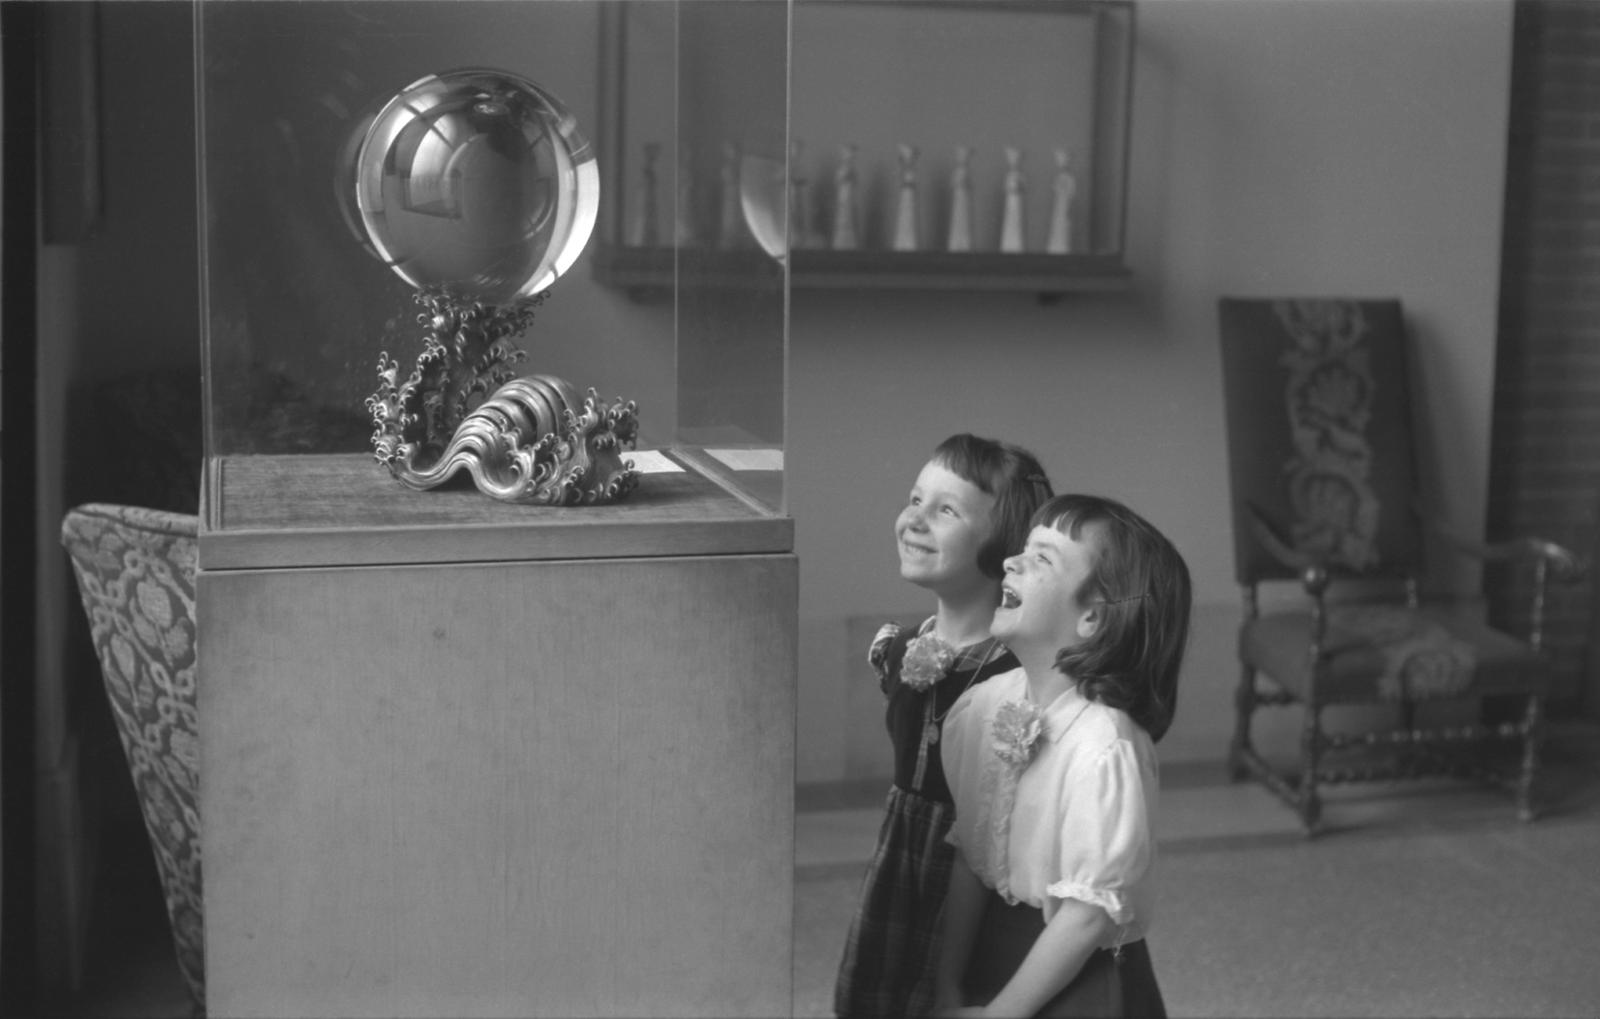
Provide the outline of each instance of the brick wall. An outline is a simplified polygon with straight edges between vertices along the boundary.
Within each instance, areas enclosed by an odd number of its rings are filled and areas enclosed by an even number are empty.
[[[1534,534],[1557,540],[1592,558],[1600,506],[1600,4],[1588,0],[1521,0],[1516,4],[1499,325],[1488,516],[1491,537]],[[1558,706],[1600,717],[1600,693],[1589,636],[1596,620],[1593,582],[1554,587],[1546,607],[1547,645],[1559,669]],[[1516,628],[1526,625],[1528,579],[1495,569],[1487,575],[1491,612],[1496,621]]]

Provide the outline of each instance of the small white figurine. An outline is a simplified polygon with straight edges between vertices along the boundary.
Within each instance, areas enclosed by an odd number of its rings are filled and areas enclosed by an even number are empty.
[[[950,180],[950,213],[946,246],[947,250],[953,252],[970,252],[973,247],[972,208],[972,191],[970,172],[971,147],[963,145],[955,147],[953,164]]]
[[[839,160],[834,177],[834,201],[831,242],[831,247],[836,250],[853,250],[859,248],[859,238],[857,224],[856,171],[854,162],[856,145],[846,143],[839,148]]]
[[[918,251],[920,246],[916,167],[919,151],[916,146],[902,144],[898,146],[899,166],[899,184],[897,196],[896,215],[891,247],[895,251]]]
[[[676,221],[675,240],[680,247],[692,247],[699,244],[699,233],[697,223],[697,197],[692,161],[692,152],[688,146],[683,146],[680,151],[678,178],[678,192],[676,206]]]
[[[1024,206],[1026,183],[1021,167],[1022,152],[1018,148],[1007,146],[1004,150],[1007,163],[1007,168],[1004,179],[1004,194],[1003,215],[999,246],[999,250],[1004,253],[1022,253],[1025,249]]]
[[[1065,148],[1056,148],[1055,155],[1057,170],[1054,181],[1054,201],[1046,247],[1047,252],[1053,254],[1066,254],[1072,252],[1073,220],[1073,205],[1077,189],[1076,177],[1071,169],[1071,152]]]
[[[803,175],[801,159],[804,147],[803,140],[791,138],[789,169],[790,178],[789,191],[789,220],[788,227],[789,245],[791,249],[815,248],[820,246],[815,230],[809,179]]]
[[[660,142],[646,142],[643,147],[643,163],[640,179],[635,192],[635,216],[628,242],[635,247],[655,247],[660,243],[657,216],[657,180],[655,166],[661,147]]]

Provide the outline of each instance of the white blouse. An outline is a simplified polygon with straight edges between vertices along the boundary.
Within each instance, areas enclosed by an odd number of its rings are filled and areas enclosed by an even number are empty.
[[[1010,903],[1024,902],[1042,910],[1047,923],[1067,898],[1102,907],[1116,925],[1099,947],[1110,947],[1144,937],[1152,919],[1155,816],[1158,796],[1157,758],[1150,736],[1124,712],[1084,698],[1073,686],[1045,708],[1045,729],[1036,753],[1020,774],[995,752],[992,725],[1001,704],[1026,697],[1026,674],[1020,667],[970,688],[951,709],[941,730],[942,759],[956,805],[956,817],[948,838],[980,880]]]

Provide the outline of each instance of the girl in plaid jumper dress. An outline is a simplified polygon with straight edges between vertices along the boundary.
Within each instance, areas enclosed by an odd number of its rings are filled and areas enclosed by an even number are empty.
[[[953,848],[945,841],[955,811],[939,757],[939,734],[944,715],[967,688],[1018,666],[1015,657],[987,633],[999,599],[1003,560],[1022,546],[1030,516],[1052,493],[1036,457],[1016,446],[963,433],[941,442],[919,475],[894,525],[902,578],[935,594],[936,612],[912,630],[890,622],[878,631],[868,656],[887,699],[886,723],[894,753],[895,774],[872,861],[864,878],[858,908],[850,928],[835,990],[835,1012],[842,1017],[902,1017],[928,1014],[934,1003],[941,911],[953,861]]]

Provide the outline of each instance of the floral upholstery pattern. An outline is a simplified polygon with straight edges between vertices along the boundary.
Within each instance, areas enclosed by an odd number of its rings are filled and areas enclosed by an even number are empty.
[[[201,891],[200,819],[198,809],[199,742],[196,694],[195,589],[197,516],[126,506],[86,504],[66,513],[60,538],[70,555],[110,703],[138,795],[164,891],[179,967],[199,1009],[204,1003],[203,918]]]
[[[1292,508],[1295,546],[1359,572],[1377,563],[1376,539],[1379,522],[1379,498],[1370,481],[1374,453],[1368,433],[1376,387],[1366,342],[1369,328],[1361,302],[1332,300],[1275,301],[1272,308],[1290,341],[1280,361],[1287,370],[1285,399],[1294,454],[1284,468]]]
[[[1414,701],[1458,696],[1470,690],[1478,664],[1474,647],[1422,613],[1399,605],[1375,604],[1334,605],[1329,611],[1327,643],[1331,653],[1346,641],[1370,645],[1377,661],[1376,687],[1380,698],[1390,701]]]

